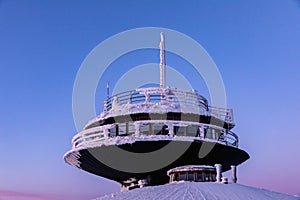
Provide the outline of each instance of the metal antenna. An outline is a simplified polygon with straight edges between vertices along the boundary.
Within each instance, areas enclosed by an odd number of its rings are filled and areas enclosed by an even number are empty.
[[[165,87],[166,85],[166,74],[165,57],[165,47],[164,34],[162,31],[160,34],[161,41],[160,39],[160,87]]]
[[[109,97],[109,81],[107,81],[106,90],[107,88],[107,100]]]

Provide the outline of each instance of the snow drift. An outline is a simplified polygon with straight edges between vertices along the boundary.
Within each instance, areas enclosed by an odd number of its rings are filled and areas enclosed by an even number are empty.
[[[128,191],[116,193],[108,195],[95,199],[96,200],[129,200],[152,199],[167,200],[171,199],[194,200],[257,200],[274,200],[278,199],[283,200],[299,200],[300,198],[299,196],[293,196],[262,189],[247,186],[238,184],[228,184],[214,183],[180,182],[156,186],[151,186],[143,188],[136,189]]]

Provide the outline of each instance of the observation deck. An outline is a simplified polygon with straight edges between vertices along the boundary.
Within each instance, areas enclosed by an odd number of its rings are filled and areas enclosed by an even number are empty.
[[[101,141],[118,136],[135,136],[137,141],[140,136],[145,140],[145,136],[149,136],[162,135],[161,140],[179,139],[182,140],[204,140],[216,142],[234,147],[238,147],[238,136],[230,130],[234,126],[232,109],[219,108],[207,106],[207,100],[195,91],[186,91],[177,89],[165,88],[142,88],[125,92],[112,96],[105,102],[104,109],[100,116],[90,121],[85,127],[83,131],[74,136],[72,142],[74,148],[101,143]],[[211,121],[216,123],[212,125]]]
[[[89,121],[82,131],[76,134],[72,140],[72,149],[64,155],[65,162],[71,165],[97,175],[119,182],[125,187],[129,187],[135,181],[149,185],[158,185],[170,182],[166,171],[179,166],[194,165],[208,165],[221,164],[223,171],[229,170],[232,165],[236,166],[247,160],[249,156],[246,152],[238,148],[239,142],[238,136],[230,130],[235,126],[232,109],[212,107],[208,105],[208,101],[195,90],[182,90],[175,88],[166,87],[165,81],[166,71],[164,45],[164,36],[161,32],[160,53],[160,87],[141,88],[117,94],[108,98],[104,104],[104,110],[99,116]]]
[[[121,93],[108,98],[104,104],[104,111],[97,117],[88,122],[84,129],[73,137],[72,142],[72,150],[65,155],[65,161],[74,166],[121,183],[133,177],[142,179],[151,176],[151,181],[148,181],[150,185],[164,184],[168,182],[167,170],[176,166],[198,164],[212,165],[216,163],[222,163],[224,172],[229,170],[231,165],[237,165],[243,162],[249,158],[248,154],[238,148],[239,139],[237,135],[230,130],[234,127],[233,114],[232,109],[212,107],[208,105],[208,101],[195,90],[190,91],[167,87],[165,88],[141,88]],[[110,168],[95,157],[95,154],[108,154],[115,147],[131,152],[138,153],[148,153],[158,150],[167,146],[171,141],[175,147],[189,146],[186,151],[182,152],[182,156],[166,167],[158,170],[150,171],[146,173],[134,173],[118,171]],[[198,154],[203,145],[209,144],[214,146],[209,154],[203,158],[199,158]],[[146,157],[144,162],[149,162]]]

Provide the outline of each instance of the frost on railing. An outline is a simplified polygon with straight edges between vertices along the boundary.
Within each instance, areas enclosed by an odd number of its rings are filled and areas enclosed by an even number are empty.
[[[150,103],[148,104],[155,103],[170,103],[187,104],[204,107],[207,110],[207,100],[203,97],[197,93],[193,91],[186,91],[177,89],[163,88],[141,88],[134,90],[128,91],[117,94],[107,99],[105,106],[107,111],[111,110],[113,108],[113,104],[117,102],[119,106],[126,104],[137,104]]]
[[[132,136],[136,138],[144,139],[148,137],[152,138],[157,136],[160,140],[162,136],[167,137],[164,139],[174,140],[172,139],[180,140],[180,138],[183,140],[206,140],[212,142],[217,142],[222,144],[231,146],[238,147],[238,136],[234,133],[224,128],[211,125],[204,124],[191,122],[184,122],[178,121],[176,122],[168,120],[156,120],[154,123],[154,120],[148,120],[136,122],[116,123],[100,127],[92,128],[84,130],[73,137],[72,143],[74,148],[83,147],[87,145],[96,145],[112,138],[120,137],[121,141],[124,139],[128,140],[127,136]],[[126,138],[121,139],[121,137],[126,137]]]
[[[213,107],[209,106],[208,110],[210,115],[222,120],[228,123],[234,123],[233,116],[233,110],[229,108],[225,108]]]
[[[160,112],[177,112],[190,113],[208,116],[212,116],[222,120],[228,123],[233,123],[233,114],[232,109],[212,107],[208,106],[208,101],[194,90],[189,91],[185,90],[166,88],[141,88],[134,90],[128,91],[117,94],[109,98],[105,101],[104,108],[104,113],[108,113],[117,115],[119,113],[123,114],[128,112],[130,114],[137,112],[144,112],[153,111],[157,110],[157,106],[161,106]]]

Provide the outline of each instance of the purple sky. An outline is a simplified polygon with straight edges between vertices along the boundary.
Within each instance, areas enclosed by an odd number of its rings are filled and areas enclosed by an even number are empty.
[[[286,193],[300,195],[299,176],[300,163],[299,150],[300,132],[298,128],[300,121],[299,113],[300,107],[300,2],[295,0],[285,1],[280,0],[228,1],[211,0],[203,1],[189,1],[182,3],[175,1],[152,1],[148,0],[138,1],[87,1],[37,1],[0,0],[0,114],[0,195],[4,196],[4,191],[8,191],[12,194],[19,194],[23,197],[32,195],[44,199],[88,199],[120,190],[119,185],[113,182],[71,167],[63,162],[63,154],[71,148],[71,138],[76,132],[72,114],[72,90],[77,71],[84,59],[92,49],[102,41],[115,34],[133,28],[150,26],[170,28],[184,33],[199,42],[207,51],[218,66],[225,84],[229,107],[233,108],[236,126],[233,130],[240,137],[240,147],[248,152],[251,158],[238,168],[238,183]],[[111,76],[119,71],[117,64],[121,64],[127,70],[139,63],[158,62],[157,54],[150,51],[140,56],[139,52],[121,58],[107,71],[106,76],[114,84],[116,80]],[[96,94],[97,110],[101,110],[104,96],[105,80],[99,82],[99,89]],[[179,71],[184,64],[172,57],[167,60],[168,65],[176,67]],[[196,76],[190,79],[196,89],[207,95]]]

